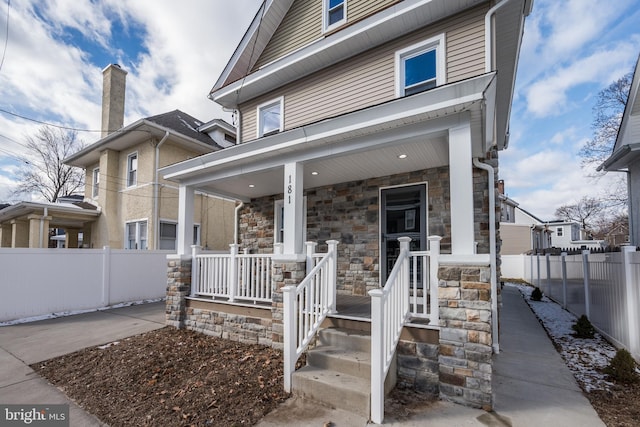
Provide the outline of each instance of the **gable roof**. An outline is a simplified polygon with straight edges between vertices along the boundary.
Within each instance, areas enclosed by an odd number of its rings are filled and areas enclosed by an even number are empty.
[[[640,98],[639,94],[640,90],[640,54],[636,64],[628,98],[623,114],[613,151],[611,155],[603,164],[598,167],[598,170],[614,171],[626,169],[632,162],[640,160]]]
[[[222,149],[209,135],[198,130],[203,122],[180,110],[177,109],[169,112],[141,119],[114,132],[68,157],[64,159],[64,163],[72,166],[87,167],[99,161],[100,151],[109,148],[117,151],[121,151],[153,137],[159,140],[168,134],[173,142],[179,143],[198,153],[203,154]]]

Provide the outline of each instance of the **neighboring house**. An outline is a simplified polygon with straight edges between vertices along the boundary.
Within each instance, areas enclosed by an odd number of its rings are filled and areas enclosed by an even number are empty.
[[[21,203],[1,211],[0,222],[2,228],[1,247],[48,247],[49,228],[63,229],[65,234],[64,242],[55,232],[56,247],[77,248],[82,235],[82,246],[87,248],[148,249],[175,250],[177,241],[178,191],[174,185],[162,179],[157,172],[158,168],[235,145],[235,128],[221,119],[204,123],[179,110],[142,119],[123,127],[126,72],[114,63],[103,70],[102,138],[64,160],[66,164],[85,169],[85,195],[71,204],[68,199],[59,204]],[[193,214],[188,244],[197,244],[212,250],[227,250],[233,241],[234,229],[235,201],[201,192],[194,196]]]
[[[368,0],[284,0],[265,2],[211,91],[210,98],[224,107],[238,111],[240,144],[161,169],[162,176],[178,184],[181,199],[178,258],[169,262],[173,272],[168,287],[168,323],[244,341],[259,342],[285,348],[285,372],[292,356],[287,332],[303,326],[290,320],[316,311],[311,302],[300,303],[300,313],[287,317],[293,303],[284,302],[283,286],[316,283],[337,287],[338,302],[376,295],[381,286],[397,284],[395,272],[409,252],[397,239],[409,236],[411,257],[419,257],[418,251],[435,250],[433,235],[441,236],[440,284],[411,294],[430,307],[428,326],[416,326],[412,345],[404,346],[398,361],[398,382],[474,406],[491,408],[491,352],[498,349],[497,329],[496,214],[499,204],[496,196],[497,152],[508,146],[511,100],[524,20],[532,5],[530,1]],[[245,289],[244,281],[232,275],[214,279],[213,257],[197,257],[189,260],[193,196],[198,190],[241,200],[239,238],[241,248],[272,262],[267,269],[270,296],[258,299],[252,310],[234,307],[239,290],[225,292],[226,286]],[[304,241],[312,242],[308,247],[337,256],[334,279],[315,282],[320,267],[305,256]],[[380,423],[379,405],[371,404],[371,418]],[[251,321],[221,314],[241,310]],[[294,383],[293,390],[304,394],[307,388]],[[429,351],[414,353],[418,341]],[[356,406],[349,398],[335,404]],[[428,275],[417,267],[412,272],[421,277]],[[377,315],[368,314],[372,324],[378,324]],[[286,389],[291,378],[285,373]]]
[[[607,246],[612,247],[617,247],[629,244],[629,226],[627,222],[616,225],[607,232],[604,237],[604,242],[605,240]]]
[[[599,168],[608,171],[618,171],[627,173],[628,189],[628,208],[630,244],[634,246],[640,246],[640,98],[639,94],[640,88],[640,55],[636,65],[627,101],[612,154]]]
[[[604,240],[595,240],[589,235],[587,231],[581,228],[579,223],[568,221],[557,220],[555,221],[550,221],[546,223],[552,232],[551,237],[551,246],[555,248],[572,250],[587,249],[601,249],[604,245]]]
[[[541,252],[545,249],[551,247],[551,231],[545,223],[536,216],[521,208],[518,203],[508,197],[504,193],[504,183],[499,183],[499,195],[501,216],[500,221],[500,234],[501,244],[500,251],[501,255],[514,255],[526,253],[536,253]]]

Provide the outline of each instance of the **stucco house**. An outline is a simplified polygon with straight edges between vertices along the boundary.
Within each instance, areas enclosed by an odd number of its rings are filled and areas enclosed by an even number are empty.
[[[627,101],[612,154],[599,168],[610,172],[612,171],[623,172],[627,174],[628,192],[629,243],[634,246],[640,246],[640,99],[639,95],[640,81],[640,55],[635,67],[635,69]]]
[[[84,248],[149,249],[176,250],[178,211],[178,191],[175,185],[163,179],[157,172],[159,168],[235,145],[235,127],[219,119],[204,123],[179,110],[141,119],[123,127],[126,72],[115,63],[103,69],[102,138],[65,159],[65,164],[85,169],[85,188],[83,200],[51,204],[39,203],[20,203],[0,211],[1,247],[48,247],[49,228],[64,229],[65,235],[63,247],[78,248],[80,234]],[[194,197],[193,216],[191,223],[190,243],[195,243],[212,250],[225,250],[233,242],[234,230],[235,201],[199,191]]]
[[[532,1],[427,0],[282,0],[265,1],[209,95],[214,102],[237,112],[239,144],[161,169],[161,174],[180,188],[178,255],[169,261],[167,307],[169,324],[237,340],[265,344],[284,349],[286,388],[301,396],[337,406],[349,405],[379,423],[383,418],[383,391],[395,383],[439,395],[463,404],[491,408],[491,353],[498,350],[497,195],[498,152],[508,146],[511,101],[524,20],[532,8]],[[238,243],[225,258],[199,254],[190,241],[193,198],[198,190],[240,200]],[[348,359],[357,344],[359,359],[339,375],[343,382],[324,384],[328,358]],[[296,359],[315,340],[316,348],[308,353],[308,366],[293,372]],[[327,352],[328,342],[340,348]]]

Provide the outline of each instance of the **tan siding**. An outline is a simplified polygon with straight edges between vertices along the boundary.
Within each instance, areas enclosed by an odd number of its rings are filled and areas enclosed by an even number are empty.
[[[372,5],[370,0],[347,0],[347,12],[348,24],[350,24],[367,17],[389,6],[398,2],[398,0],[378,0]]]
[[[255,70],[266,64],[271,62],[308,44],[313,41],[322,37],[322,0],[296,0],[287,13],[254,67]]]
[[[256,139],[256,105],[284,95],[284,125],[286,130],[327,118],[386,102],[395,98],[395,54],[398,50],[446,32],[447,82],[452,82],[479,75],[484,73],[484,16],[488,7],[484,5],[424,28],[313,74],[251,101],[240,106],[242,113],[242,142]]]

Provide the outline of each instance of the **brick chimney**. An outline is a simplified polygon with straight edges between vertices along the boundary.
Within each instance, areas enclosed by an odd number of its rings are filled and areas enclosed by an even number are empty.
[[[118,64],[111,64],[103,70],[102,118],[101,135],[102,139],[114,131],[123,127],[124,117],[125,92],[127,72],[122,69]]]
[[[505,185],[504,180],[498,180],[498,191],[500,195],[504,195],[505,194],[504,189],[505,191]]]

